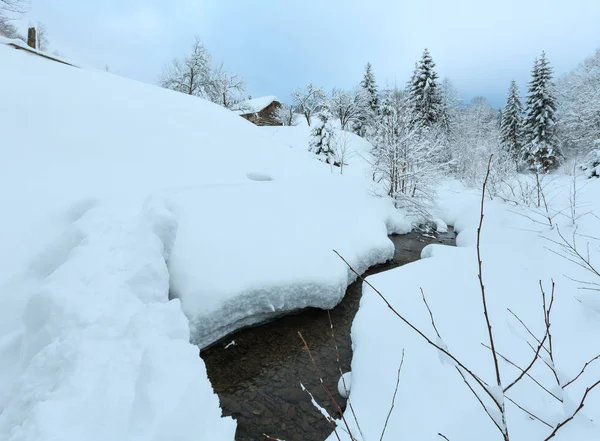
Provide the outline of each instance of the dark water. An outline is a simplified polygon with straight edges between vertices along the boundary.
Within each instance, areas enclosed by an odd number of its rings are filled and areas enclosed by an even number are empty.
[[[322,441],[333,431],[330,425],[311,403],[309,395],[301,389],[300,382],[311,392],[319,404],[327,409],[333,417],[337,416],[335,407],[321,387],[318,376],[298,335],[299,330],[306,340],[324,379],[325,384],[338,404],[344,409],[345,401],[337,391],[340,366],[343,372],[349,371],[352,356],[350,330],[362,293],[362,283],[358,281],[349,286],[343,301],[330,312],[340,356],[340,362],[338,366],[336,349],[333,343],[327,311],[311,308],[294,315],[289,315],[266,324],[238,331],[210,348],[203,350],[201,356],[205,362],[210,380],[220,400],[224,416],[231,416],[237,420],[236,440],[243,441],[265,439],[264,434],[289,441]],[[419,259],[421,251],[427,244],[436,243],[454,245],[454,232],[450,229],[448,233],[431,238],[417,232],[389,237],[395,244],[395,254],[392,260],[368,269],[366,276],[391,269]],[[230,341],[235,341],[235,345],[225,348]]]

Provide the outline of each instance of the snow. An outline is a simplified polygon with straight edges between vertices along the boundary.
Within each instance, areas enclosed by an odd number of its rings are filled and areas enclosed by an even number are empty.
[[[196,347],[189,340],[204,346],[242,326],[306,306],[333,307],[354,277],[333,253],[334,247],[360,270],[391,257],[393,248],[387,234],[407,232],[412,223],[386,199],[373,198],[361,176],[341,176],[304,150],[293,150],[228,110],[202,100],[100,72],[69,66],[10,47],[0,39],[0,94],[3,100],[2,131],[0,174],[1,240],[0,307],[0,440],[124,440],[233,439],[235,421],[223,418]]]
[[[279,102],[279,100],[276,96],[270,95],[271,96],[266,96],[252,99],[244,101],[239,104],[239,108],[242,109],[236,112],[243,115],[254,113],[258,113],[267,107],[274,102]]]
[[[344,398],[348,398],[351,391],[351,382],[352,374],[351,372],[347,372],[342,375],[338,381],[338,386],[337,384],[339,394]]]
[[[527,366],[534,355],[526,342],[535,343],[524,328],[507,311],[508,306],[540,337],[544,331],[540,279],[549,297],[552,279],[557,284],[551,322],[555,364],[560,378],[574,379],[586,362],[600,353],[600,315],[594,307],[598,292],[577,289],[582,286],[572,280],[595,281],[591,274],[549,251],[555,245],[547,239],[559,239],[556,224],[565,237],[570,237],[573,227],[567,214],[572,177],[559,173],[550,177],[545,191],[552,195],[550,210],[566,213],[555,217],[555,228],[544,225],[535,210],[486,199],[481,244],[483,275],[496,349],[520,366]],[[386,433],[386,439],[438,440],[440,432],[452,440],[502,439],[501,435],[452,366],[439,363],[439,352],[393,315],[372,289],[365,285],[360,307],[352,326],[353,357],[351,400],[365,439],[379,439],[394,390],[399,357],[404,348],[406,355],[395,405]],[[449,180],[440,184],[438,215],[458,232],[458,248],[430,244],[423,252],[428,258],[368,278],[369,282],[382,292],[399,312],[428,336],[435,335],[428,312],[421,298],[420,287],[424,290],[443,341],[457,358],[490,385],[496,384],[492,355],[481,343],[489,343],[477,275],[476,231],[479,220],[480,193]],[[526,377],[506,394],[540,418],[555,424],[570,416],[588,386],[600,378],[600,363],[589,364],[582,378],[563,390],[565,406]],[[588,396],[585,406],[573,421],[558,431],[554,439],[588,441],[600,439],[600,391],[594,390]],[[545,439],[552,430],[528,416],[507,400],[507,426],[512,440]],[[600,215],[600,181],[579,174],[577,178],[578,193],[577,210]],[[590,213],[577,221],[579,234],[598,237],[600,221]],[[554,376],[541,360],[530,371],[551,392],[557,385]],[[502,381],[506,386],[521,372],[500,359]],[[580,245],[584,250],[589,240],[592,262],[599,262],[600,252],[597,241],[580,237]],[[487,396],[486,404],[496,415],[498,410]],[[488,390],[496,397],[502,395],[496,386]],[[346,410],[346,418],[352,420],[352,413]]]

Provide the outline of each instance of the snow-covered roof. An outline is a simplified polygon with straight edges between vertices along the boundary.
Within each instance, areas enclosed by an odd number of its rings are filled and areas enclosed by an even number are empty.
[[[66,60],[61,57],[53,55],[43,51],[29,47],[26,43],[19,39],[11,39],[0,36],[0,44],[5,44],[14,47],[15,49],[24,50],[28,52],[42,57],[54,61],[71,66],[76,67],[72,62]]]
[[[252,99],[244,101],[239,104],[239,110],[236,112],[242,115],[260,112],[274,102],[279,102],[279,100],[276,96],[270,95],[271,96],[266,96]]]

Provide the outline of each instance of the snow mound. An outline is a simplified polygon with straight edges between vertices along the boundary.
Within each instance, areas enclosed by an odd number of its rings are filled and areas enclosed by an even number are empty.
[[[235,431],[234,420],[220,418],[219,403],[208,382],[196,348],[189,344],[189,328],[178,301],[168,302],[169,276],[166,263],[176,232],[176,221],[172,213],[159,204],[149,200],[138,215],[128,217],[107,208],[90,208],[70,226],[63,238],[74,238],[45,253],[45,273],[49,273],[31,294],[23,312],[22,325],[0,345],[5,366],[0,397],[0,432],[10,440],[45,439],[77,440],[136,439],[189,439],[190,433],[215,439],[232,439]],[[198,424],[198,416],[214,422],[210,425]]]
[[[338,386],[337,384],[339,394],[344,398],[349,398],[351,391],[351,382],[352,374],[351,372],[347,372],[342,375],[338,381]]]

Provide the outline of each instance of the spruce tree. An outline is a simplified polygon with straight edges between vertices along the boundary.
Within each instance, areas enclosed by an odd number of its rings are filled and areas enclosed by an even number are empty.
[[[366,106],[361,111],[354,126],[354,131],[360,136],[364,137],[373,132],[379,110],[379,94],[371,64],[367,63],[365,67],[363,78],[360,83],[360,87],[363,89],[367,99]]]
[[[335,135],[333,127],[330,120],[330,114],[326,111],[322,111],[318,116],[319,120],[311,132],[310,145],[309,150],[317,155],[319,159],[327,163],[333,163],[334,156],[335,152],[333,150],[333,138]]]
[[[505,153],[514,159],[517,164],[523,155],[523,107],[520,98],[520,94],[516,82],[513,80],[510,85],[506,104],[502,112],[500,130],[500,143]]]
[[[428,126],[432,126],[439,122],[441,114],[441,97],[439,87],[437,82],[438,76],[435,70],[435,64],[428,50],[425,49],[421,59],[416,65],[412,78],[409,82],[407,88],[409,96],[409,102],[412,109],[412,117],[414,122]]]
[[[533,170],[545,173],[557,167],[561,156],[558,139],[556,135],[556,124],[554,116],[557,107],[552,78],[552,69],[543,52],[539,60],[535,60],[526,103],[526,114],[524,126],[525,140],[525,151],[524,158],[529,167]]]
[[[367,92],[369,97],[368,101],[369,107],[373,113],[377,113],[379,105],[378,89],[376,83],[375,77],[370,63],[366,63],[363,79],[359,85]]]

